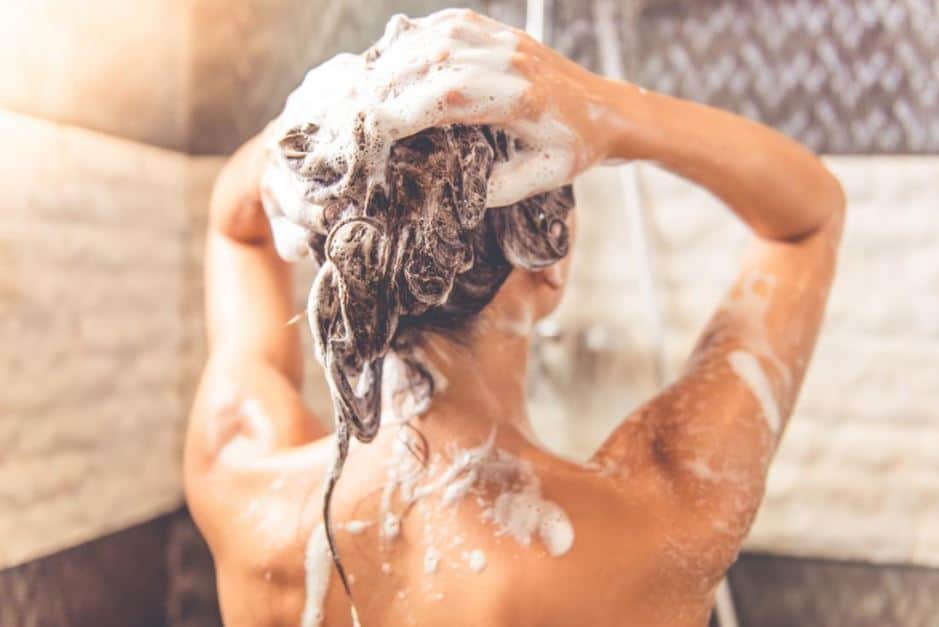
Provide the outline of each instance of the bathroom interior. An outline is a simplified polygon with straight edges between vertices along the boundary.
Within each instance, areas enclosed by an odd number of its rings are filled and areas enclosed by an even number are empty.
[[[110,0],[6,0],[0,8],[0,189],[5,207],[0,219],[0,627],[210,627],[221,625],[211,558],[183,503],[181,453],[186,420],[204,357],[202,254],[208,199],[214,178],[230,153],[274,117],[307,70],[341,51],[360,51],[377,38],[393,13],[421,16],[452,5],[432,0]],[[846,189],[849,213],[836,281],[808,379],[774,462],[759,515],[719,594],[711,624],[723,627],[939,627],[939,67],[939,1],[926,0],[470,0],[463,5],[525,30],[592,71],[730,110],[772,126],[820,153]],[[747,234],[709,193],[645,163],[594,168],[575,181],[580,220],[570,288],[557,312],[538,326],[529,383],[531,416],[544,443],[569,457],[586,459],[622,417],[673,379],[729,281]],[[306,399],[322,415],[331,415],[329,396],[306,333]],[[302,265],[297,272],[297,308],[302,310],[313,269]]]

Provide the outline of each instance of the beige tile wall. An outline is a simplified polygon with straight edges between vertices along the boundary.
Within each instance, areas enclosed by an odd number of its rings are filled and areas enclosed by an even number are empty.
[[[0,412],[0,568],[116,530],[179,506],[180,500],[179,450],[194,372],[194,359],[184,360],[198,333],[189,240],[193,236],[190,203],[201,202],[218,162],[194,164],[189,157],[153,147],[0,111],[0,132],[5,144],[0,154],[0,193],[5,207],[0,217],[0,358],[3,385]]]

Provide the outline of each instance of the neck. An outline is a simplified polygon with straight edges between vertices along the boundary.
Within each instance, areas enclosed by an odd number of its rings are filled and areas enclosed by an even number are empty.
[[[431,367],[442,380],[431,401],[423,423],[443,422],[471,432],[479,430],[489,431],[492,426],[505,426],[513,428],[526,436],[531,436],[532,432],[527,413],[526,386],[528,354],[533,320],[529,308],[506,312],[504,307],[496,310],[488,309],[478,319],[474,336],[468,345],[460,345],[439,336],[430,337],[423,348],[424,355]]]

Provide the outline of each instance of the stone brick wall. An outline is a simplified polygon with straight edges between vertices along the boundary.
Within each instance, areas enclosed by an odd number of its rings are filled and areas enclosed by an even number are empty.
[[[6,209],[0,215],[0,343],[4,390],[0,402],[0,538],[0,568],[51,552],[172,510],[180,504],[179,450],[198,358],[185,359],[200,343],[199,271],[190,254],[190,241],[204,227],[193,224],[192,204],[205,205],[208,186],[221,159],[198,159],[126,140],[0,111],[0,135],[5,139],[0,158],[0,193]]]

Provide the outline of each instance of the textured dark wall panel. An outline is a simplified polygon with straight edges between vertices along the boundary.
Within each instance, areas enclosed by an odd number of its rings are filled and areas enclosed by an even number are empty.
[[[221,627],[221,619],[218,607],[214,567],[208,548],[187,512],[182,510],[172,516],[168,523],[166,558],[168,577],[166,605],[166,627]]]
[[[207,547],[185,511],[180,511],[50,556],[0,572],[0,627],[221,627],[221,621],[217,605],[213,565]]]
[[[0,572],[0,625],[6,627],[162,627],[164,623],[167,576],[164,556],[167,533],[167,519],[160,519],[97,540],[51,556]]]
[[[931,0],[721,0],[702,2],[653,2],[642,11],[636,24],[639,52],[635,80],[646,87],[729,109],[770,124],[818,151],[830,153],[939,153],[939,5]]]
[[[730,579],[741,627],[939,627],[939,570],[900,566],[883,566],[788,558],[764,555],[744,554],[731,570]]]

